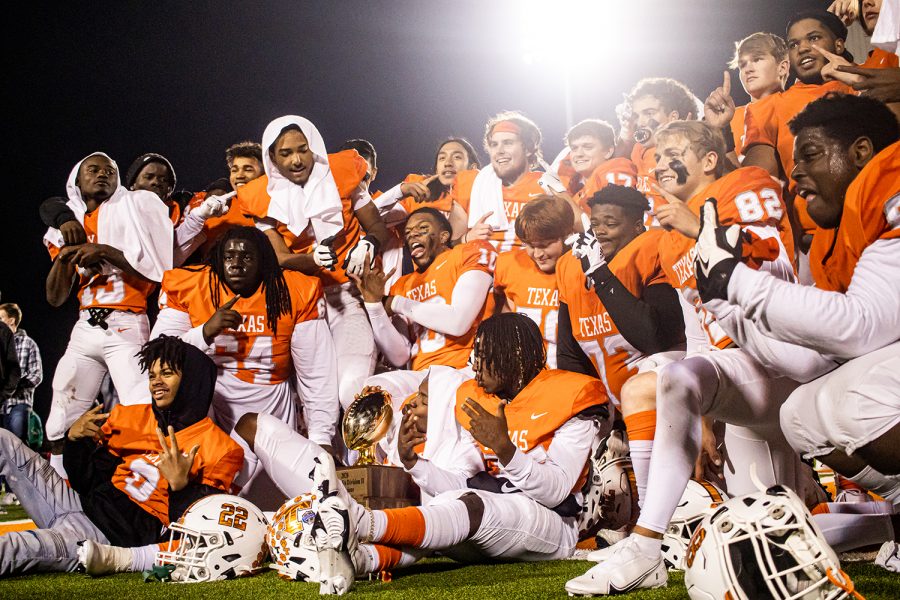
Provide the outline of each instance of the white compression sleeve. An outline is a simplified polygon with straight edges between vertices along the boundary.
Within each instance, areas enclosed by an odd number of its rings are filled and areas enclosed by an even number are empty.
[[[211,344],[207,344],[202,333],[204,324],[193,327],[188,313],[172,308],[163,308],[159,313],[150,335],[150,339],[154,339],[164,334],[179,337],[184,341],[206,352],[211,348]]]
[[[395,367],[404,367],[411,357],[412,345],[408,339],[396,328],[381,302],[372,303],[366,302],[365,307],[372,326],[376,344],[388,362]]]
[[[424,302],[420,302],[397,296],[393,297],[391,308],[395,312],[428,329],[450,336],[461,336],[471,328],[474,321],[483,308],[484,300],[479,302],[478,299],[486,299],[493,281],[492,276],[482,271],[467,271],[460,276],[455,284],[449,305]]]

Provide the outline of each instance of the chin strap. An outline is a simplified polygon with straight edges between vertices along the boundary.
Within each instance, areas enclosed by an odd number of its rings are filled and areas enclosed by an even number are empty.
[[[829,568],[826,571],[826,575],[829,581],[837,587],[858,600],[865,600],[864,596],[855,590],[854,584],[848,575],[842,570],[840,568],[836,569],[836,574],[833,569]]]

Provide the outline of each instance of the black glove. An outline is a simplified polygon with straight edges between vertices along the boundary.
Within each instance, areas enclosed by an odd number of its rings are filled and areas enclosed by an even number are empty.
[[[699,293],[703,302],[707,302],[713,299],[727,300],[728,283],[736,265],[741,261],[743,232],[737,224],[725,228],[720,225],[717,213],[717,200],[709,197],[701,208],[701,227],[696,246],[695,274]]]

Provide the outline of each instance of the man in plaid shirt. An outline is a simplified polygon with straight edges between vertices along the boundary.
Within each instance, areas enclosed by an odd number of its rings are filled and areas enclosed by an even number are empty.
[[[0,320],[7,325],[14,334],[15,343],[21,375],[17,386],[11,396],[3,401],[0,410],[0,426],[12,432],[23,441],[27,439],[28,421],[30,412],[33,402],[34,389],[40,384],[43,378],[41,356],[37,345],[34,340],[27,335],[24,329],[19,328],[22,316],[20,308],[14,303],[0,304]]]

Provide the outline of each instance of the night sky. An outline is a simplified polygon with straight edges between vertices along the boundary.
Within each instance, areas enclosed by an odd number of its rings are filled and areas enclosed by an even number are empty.
[[[286,113],[305,116],[316,124],[330,149],[349,138],[364,137],[376,144],[380,171],[373,189],[388,189],[408,173],[429,170],[438,141],[449,135],[465,135],[480,149],[485,120],[498,111],[517,108],[536,121],[543,130],[545,154],[550,158],[561,149],[566,123],[563,68],[570,55],[577,68],[570,76],[573,119],[600,117],[615,123],[613,108],[640,77],[669,75],[686,83],[701,100],[720,82],[735,41],[757,30],[783,33],[787,18],[799,9],[828,6],[825,1],[669,0],[596,3],[615,8],[631,7],[630,16],[598,11],[590,20],[573,13],[566,19],[540,18],[538,28],[522,27],[523,2],[456,2],[371,1],[367,2],[111,2],[23,3],[6,17],[6,96],[14,107],[6,116],[13,128],[4,152],[6,211],[3,225],[0,285],[3,301],[17,302],[25,312],[22,325],[41,346],[46,378],[36,393],[38,412],[47,413],[54,366],[64,350],[77,315],[77,303],[72,299],[61,309],[51,309],[44,298],[44,280],[51,264],[41,241],[44,230],[36,211],[44,197],[63,194],[69,169],[85,155],[101,149],[117,160],[122,173],[138,154],[158,151],[173,162],[181,189],[197,190],[225,174],[224,149],[238,140],[259,140],[267,122]],[[536,4],[544,11],[556,11],[564,2],[550,0]],[[742,91],[734,96],[739,104],[747,101]],[[530,64],[522,57],[528,52],[537,56]],[[558,49],[546,61],[548,44]]]

